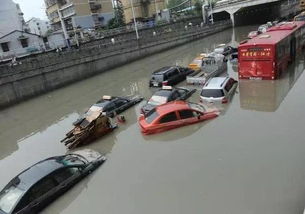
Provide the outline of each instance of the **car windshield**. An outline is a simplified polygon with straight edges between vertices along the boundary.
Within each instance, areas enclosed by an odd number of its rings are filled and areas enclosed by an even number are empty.
[[[159,81],[157,82],[163,81],[163,75],[161,74],[155,74],[152,76],[152,80]]]
[[[305,16],[300,16],[302,17],[296,17],[295,21],[305,21]]]
[[[147,113],[145,118],[147,123],[150,123],[158,117],[160,115],[155,111],[157,110],[153,109]]]
[[[159,105],[163,104],[167,102],[167,97],[161,96],[154,95],[156,96],[152,96],[148,102],[148,104],[153,105]]]
[[[66,166],[71,165],[86,164],[86,159],[76,155],[68,155],[64,157],[60,162],[64,165]]]
[[[212,98],[223,97],[224,95],[223,90],[219,89],[203,89],[201,93],[201,96],[206,97],[214,97]]]
[[[24,191],[20,189],[13,185],[8,188],[4,190],[0,193],[0,210],[1,210],[7,213],[10,213],[23,194],[24,192]]]

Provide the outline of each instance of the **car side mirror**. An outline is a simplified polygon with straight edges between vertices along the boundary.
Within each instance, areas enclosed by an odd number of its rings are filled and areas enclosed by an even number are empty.
[[[139,120],[143,120],[144,119],[144,115],[142,113],[139,117]]]

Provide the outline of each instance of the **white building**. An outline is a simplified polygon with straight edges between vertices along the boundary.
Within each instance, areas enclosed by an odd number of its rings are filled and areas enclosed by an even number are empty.
[[[0,0],[0,37],[9,33],[15,30],[19,30],[21,31],[25,28],[25,23],[23,18],[23,14],[20,9],[19,5],[15,3],[11,0]]]
[[[31,18],[30,20],[26,22],[27,28],[28,28],[30,33],[36,34],[42,36],[46,36],[46,34],[51,28],[49,21],[38,19],[40,18]]]
[[[32,53],[35,53],[40,52],[45,50],[45,46],[43,40],[43,38],[39,35],[34,34],[25,32],[23,31],[15,30],[1,37],[0,38],[0,61],[6,59],[28,55]]]

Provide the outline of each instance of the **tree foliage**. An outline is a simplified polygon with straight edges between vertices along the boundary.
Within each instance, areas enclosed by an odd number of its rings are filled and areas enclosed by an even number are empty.
[[[176,6],[177,6],[185,1],[186,0],[169,0],[168,3],[167,8],[172,8]]]
[[[108,23],[108,28],[110,29],[125,26],[125,19],[123,5],[121,1],[122,0],[116,0],[116,7],[114,9],[114,18],[110,19]]]
[[[195,5],[194,3],[195,9],[195,10],[198,15],[202,13],[202,9],[203,3],[201,0],[196,0]]]

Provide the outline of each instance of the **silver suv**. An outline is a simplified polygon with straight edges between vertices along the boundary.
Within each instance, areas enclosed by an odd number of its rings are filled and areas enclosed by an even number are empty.
[[[204,86],[201,92],[200,97],[200,102],[217,103],[227,103],[234,93],[237,86],[237,81],[232,78],[228,77],[214,77],[209,80]]]

